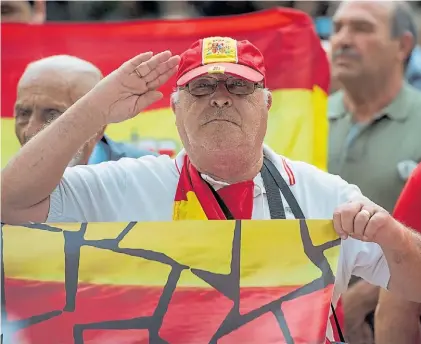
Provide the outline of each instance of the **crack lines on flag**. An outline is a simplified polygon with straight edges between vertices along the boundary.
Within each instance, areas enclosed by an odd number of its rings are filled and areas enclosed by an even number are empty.
[[[282,308],[283,303],[323,290],[334,283],[334,275],[325,254],[325,250],[340,245],[340,240],[329,241],[322,245],[313,245],[306,220],[299,220],[299,229],[306,257],[321,271],[321,276],[302,285],[285,291],[272,293],[271,299],[265,298],[247,307],[241,307],[242,298],[248,293],[256,300],[261,296],[255,287],[248,291],[241,286],[240,265],[241,253],[242,221],[230,221],[232,228],[229,273],[217,273],[185,264],[164,253],[145,248],[127,248],[120,244],[137,225],[136,221],[130,223],[117,232],[101,236],[86,235],[89,224],[79,224],[80,228],[55,227],[44,224],[33,224],[22,227],[28,233],[45,235],[46,240],[53,236],[58,239],[50,244],[62,243],[62,257],[45,257],[45,261],[62,274],[62,278],[51,282],[54,278],[53,273],[36,282],[8,277],[8,261],[3,259],[5,247],[9,245],[5,231],[19,230],[11,226],[2,226],[1,239],[1,271],[3,335],[3,343],[16,343],[16,337],[23,333],[31,337],[29,343],[71,343],[82,344],[87,342],[110,343],[122,338],[125,343],[221,343],[233,341],[232,335],[263,317],[271,317],[275,326],[269,329],[275,333],[271,336],[286,344],[295,343],[294,332]],[[123,269],[130,258],[130,272],[124,281],[119,281],[119,270]],[[159,271],[165,278],[159,281],[146,277],[142,277],[142,273],[150,274]],[[199,287],[190,287],[180,282],[188,274],[189,281],[196,280]],[[88,272],[84,267],[84,260],[96,260],[92,272],[92,261]],[[253,342],[262,342],[257,338],[247,338]],[[93,275],[101,275],[103,279],[95,280]],[[35,338],[37,331],[45,337]],[[147,223],[139,223],[143,228],[148,227]],[[249,334],[258,333],[250,328]],[[20,249],[13,243],[15,251]],[[55,335],[55,339],[47,339]]]

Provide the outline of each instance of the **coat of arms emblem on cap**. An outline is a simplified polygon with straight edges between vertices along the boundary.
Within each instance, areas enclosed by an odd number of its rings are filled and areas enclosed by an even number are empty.
[[[231,38],[225,37],[210,37],[203,39],[202,54],[202,63],[203,65],[211,63],[223,63],[221,62],[230,63],[238,63],[237,48],[237,41]]]

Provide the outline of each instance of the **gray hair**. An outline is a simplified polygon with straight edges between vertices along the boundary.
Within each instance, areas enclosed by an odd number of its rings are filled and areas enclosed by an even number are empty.
[[[28,67],[33,66],[65,68],[76,68],[82,70],[90,71],[94,70],[100,73],[100,71],[95,65],[88,61],[82,59],[75,56],[67,55],[52,55],[32,62],[28,64]]]
[[[171,94],[171,96],[170,100],[171,104],[177,104],[179,101],[180,91],[181,90],[177,89]],[[268,105],[271,92],[266,88],[263,89],[264,97],[266,105]]]
[[[393,2],[393,6],[391,20],[391,34],[392,38],[399,38],[405,34],[409,32],[413,37],[413,45],[409,54],[405,62],[404,67],[406,68],[408,64],[411,57],[412,51],[416,45],[418,33],[412,8],[406,1],[397,1]]]

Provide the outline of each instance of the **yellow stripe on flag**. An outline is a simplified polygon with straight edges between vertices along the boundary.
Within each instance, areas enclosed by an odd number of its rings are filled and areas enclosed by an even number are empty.
[[[259,286],[263,287],[282,286],[293,286],[302,285],[320,277],[321,270],[311,263],[304,250],[300,233],[300,224],[298,220],[266,221],[249,221],[243,222],[241,242],[241,273],[240,287]],[[337,238],[330,221],[316,221],[306,220],[310,236],[314,245],[319,245]],[[332,266],[336,266],[340,247],[335,247],[324,252]]]
[[[242,287],[269,287],[302,285],[320,276],[320,270],[310,262],[303,249],[298,220],[285,220],[283,221],[242,221],[241,251],[240,268]],[[142,249],[163,253],[180,263],[194,268],[222,274],[230,274],[230,268],[235,221],[177,221],[156,223],[137,223],[123,239],[120,243],[120,248]],[[20,227],[5,226],[3,230],[5,277],[39,281],[64,282],[64,244],[63,233],[45,231]],[[81,251],[79,273],[79,281],[94,284],[157,286],[165,284],[171,267],[161,263],[89,246],[82,246]],[[90,240],[110,239],[121,233],[127,224],[123,223],[89,223],[84,238]],[[330,221],[310,220],[306,222],[314,245],[319,245],[337,238]],[[207,287],[205,283],[191,274],[185,274],[178,286],[187,287]],[[336,267],[339,247],[324,251],[332,266]]]

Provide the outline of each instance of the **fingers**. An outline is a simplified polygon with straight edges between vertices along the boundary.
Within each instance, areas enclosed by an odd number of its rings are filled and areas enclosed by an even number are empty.
[[[351,202],[341,206],[337,208],[333,215],[333,221],[334,227],[339,236],[344,240],[350,236],[355,237],[355,230],[360,231],[360,227],[365,228],[366,222],[364,222],[364,218],[360,216],[366,216],[366,210],[360,215],[361,210],[363,209],[363,205],[359,202]],[[359,226],[356,228],[355,226]]]
[[[171,57],[166,61],[160,64],[153,70],[146,75],[144,76],[144,80],[148,83],[150,83],[156,79],[161,75],[172,69],[178,65],[180,61],[180,57],[177,55]]]
[[[341,213],[339,207],[338,210],[334,212],[333,217],[333,224],[336,231],[341,238],[342,239],[344,240],[348,238],[348,235],[344,230],[342,226],[341,217]]]
[[[341,222],[342,230],[348,235],[353,235],[354,231],[354,219],[356,215],[362,208],[362,204],[358,202],[355,202],[351,203],[345,204],[341,212]]]
[[[373,241],[378,232],[379,222],[383,223],[385,221],[383,217],[389,214],[372,202],[351,202],[338,207],[333,216],[333,222],[335,230],[342,239],[345,239],[349,236],[355,239],[366,241]]]
[[[166,51],[159,53],[145,61],[143,61],[133,68],[137,70],[137,74],[142,76],[143,77],[147,76],[150,72],[154,71],[158,66],[168,61],[172,55],[170,51]]]
[[[120,74],[122,82],[125,86],[134,92],[139,92],[141,93],[156,89],[165,83],[170,78],[174,75],[177,70],[178,65],[180,61],[179,55],[171,56],[171,52],[165,51],[154,56],[150,53],[145,53],[138,56],[127,62],[123,65],[124,69],[124,73]],[[143,60],[139,65],[134,66],[134,63]]]
[[[360,239],[367,240],[366,236],[365,235],[366,228],[369,222],[372,215],[372,212],[365,207],[363,207],[355,216],[352,236]]]
[[[134,69],[142,63],[149,60],[153,55],[153,53],[151,52],[146,52],[136,56],[122,64],[123,65],[119,68],[125,72],[125,73],[130,74],[134,71]]]
[[[397,240],[395,235],[389,238],[387,234],[388,231],[383,231],[382,227],[385,227],[389,221],[393,220],[388,212],[382,211],[376,211],[371,217],[365,229],[364,235],[365,239],[364,240],[372,241],[377,242],[380,240],[379,233],[383,237],[383,241],[385,240],[389,241],[390,240]]]
[[[175,74],[177,70],[177,66],[171,69],[160,75],[155,79],[147,84],[148,88],[151,89],[156,89],[165,83]]]

